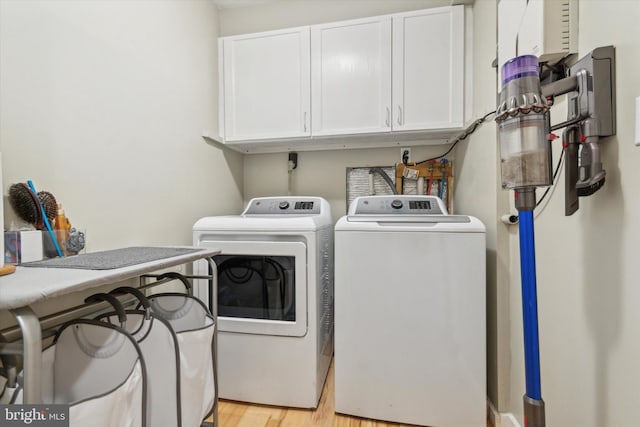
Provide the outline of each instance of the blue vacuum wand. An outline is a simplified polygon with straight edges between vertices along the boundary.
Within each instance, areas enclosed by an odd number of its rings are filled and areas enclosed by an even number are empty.
[[[526,393],[524,397],[524,427],[543,427],[545,423],[544,401],[542,399],[540,373],[539,344],[538,327],[537,296],[533,210],[520,210],[519,215],[520,254],[523,321],[526,388]]]

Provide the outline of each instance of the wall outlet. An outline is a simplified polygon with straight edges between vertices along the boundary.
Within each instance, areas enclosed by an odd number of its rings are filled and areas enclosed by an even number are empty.
[[[411,158],[411,148],[401,148],[400,153],[400,163],[409,163],[412,161]]]

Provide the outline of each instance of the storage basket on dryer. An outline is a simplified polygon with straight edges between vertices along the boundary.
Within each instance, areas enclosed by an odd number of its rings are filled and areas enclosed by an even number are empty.
[[[214,336],[216,325],[212,315],[203,303],[193,296],[181,293],[159,293],[148,296],[152,313],[156,316],[165,320],[172,326],[177,336],[180,355],[180,379],[182,427],[199,427],[204,419],[213,413],[217,399],[217,394],[214,352]],[[168,273],[158,277],[159,280],[168,277],[180,280],[190,293],[191,285],[185,277],[176,273]]]

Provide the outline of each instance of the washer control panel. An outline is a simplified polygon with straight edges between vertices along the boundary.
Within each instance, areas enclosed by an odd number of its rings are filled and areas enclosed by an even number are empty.
[[[281,197],[277,198],[262,198],[252,199],[243,213],[243,215],[284,215],[288,214],[299,215],[319,215],[321,212],[321,203],[319,199],[315,198],[302,198],[298,197],[292,198]]]
[[[370,196],[360,197],[355,200],[350,208],[349,215],[447,215],[448,213],[441,199],[433,196],[388,195],[390,196]]]

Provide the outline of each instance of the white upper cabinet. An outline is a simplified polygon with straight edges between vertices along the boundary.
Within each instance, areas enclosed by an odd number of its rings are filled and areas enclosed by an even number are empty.
[[[310,108],[310,34],[309,27],[298,28],[254,34],[221,38],[219,45],[220,50],[221,74],[220,132],[225,141],[244,141],[249,140],[306,137],[310,136],[311,125]]]
[[[464,6],[450,6],[298,28],[220,38],[220,133],[225,143],[245,152],[268,152],[396,145],[400,141],[420,143],[440,143],[464,126],[465,37]]]
[[[452,6],[393,15],[393,130],[405,131],[459,128],[463,126],[464,100],[464,6]]]
[[[312,136],[387,132],[391,131],[391,16],[385,16],[313,26],[311,30],[312,116]]]

